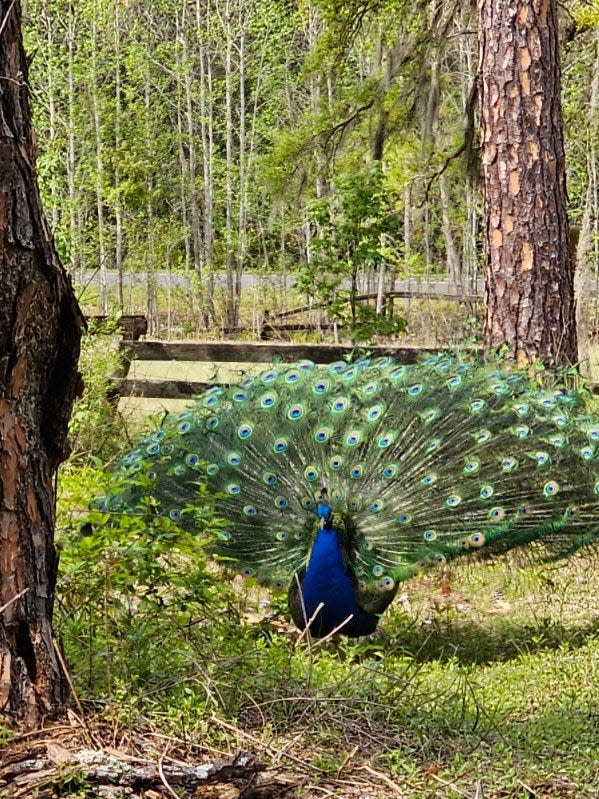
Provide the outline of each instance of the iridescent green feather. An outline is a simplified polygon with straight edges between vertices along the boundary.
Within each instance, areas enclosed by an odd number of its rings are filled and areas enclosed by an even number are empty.
[[[287,584],[290,575],[306,562],[315,528],[315,505],[324,487],[342,529],[355,572],[364,590],[387,590],[426,567],[478,549],[502,550],[540,538],[555,537],[570,542],[594,540],[599,528],[599,420],[586,415],[579,395],[560,388],[539,390],[525,375],[465,364],[442,354],[415,366],[400,365],[389,357],[316,367],[305,360],[293,366],[277,366],[228,389],[215,387],[198,398],[186,412],[167,417],[162,427],[122,460],[117,470],[126,482],[122,492],[98,500],[104,510],[141,512],[146,492],[159,501],[158,510],[188,529],[195,529],[194,507],[200,502],[199,486],[206,483],[220,497],[216,507],[227,523],[214,547],[217,554],[235,561],[243,572],[275,585]],[[151,488],[135,484],[140,470],[148,475]]]

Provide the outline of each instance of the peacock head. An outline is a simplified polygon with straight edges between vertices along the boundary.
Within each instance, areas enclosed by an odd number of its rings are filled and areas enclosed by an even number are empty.
[[[333,517],[333,511],[331,506],[328,501],[327,488],[322,488],[320,496],[316,509],[316,515],[319,520],[321,529],[330,527]]]

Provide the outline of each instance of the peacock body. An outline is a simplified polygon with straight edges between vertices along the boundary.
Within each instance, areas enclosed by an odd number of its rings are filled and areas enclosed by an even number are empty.
[[[560,387],[543,388],[524,374],[464,363],[440,354],[416,365],[403,365],[387,357],[317,367],[309,361],[267,369],[257,376],[246,376],[237,387],[212,387],[182,413],[168,415],[159,430],[145,439],[116,467],[122,487],[97,501],[103,511],[147,512],[146,495],[155,497],[154,509],[188,530],[196,530],[203,485],[216,495],[218,512],[227,521],[212,546],[218,556],[236,564],[243,574],[276,588],[288,587],[290,612],[296,624],[321,637],[338,628],[351,637],[372,633],[401,581],[455,557],[481,549],[498,551],[550,536],[573,548],[596,539],[599,528],[599,420],[586,414],[580,393]]]

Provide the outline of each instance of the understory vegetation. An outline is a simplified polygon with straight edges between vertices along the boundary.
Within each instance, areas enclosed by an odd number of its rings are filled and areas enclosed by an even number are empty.
[[[170,520],[160,519],[150,526],[133,516],[112,517],[85,510],[106,484],[110,462],[116,458],[125,423],[105,397],[112,360],[106,356],[106,340],[89,336],[85,348],[87,389],[74,414],[75,451],[60,474],[58,538],[61,569],[55,623],[81,705],[87,715],[121,741],[141,731],[155,741],[157,758],[165,740],[178,741],[197,755],[254,750],[270,765],[289,776],[289,795],[306,796],[447,798],[456,796],[517,799],[596,796],[599,787],[596,754],[599,744],[599,552],[585,549],[566,562],[542,558],[542,550],[458,565],[445,573],[431,572],[406,584],[372,639],[337,646],[300,641],[288,619],[285,600],[231,575],[205,557],[199,538],[181,532]],[[128,435],[134,438],[141,432],[128,422]],[[79,785],[77,796],[93,796]]]

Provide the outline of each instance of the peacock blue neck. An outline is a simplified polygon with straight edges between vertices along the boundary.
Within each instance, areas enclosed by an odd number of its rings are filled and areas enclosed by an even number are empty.
[[[321,603],[322,607],[311,626],[311,633],[317,637],[324,637],[342,624],[340,632],[351,637],[367,635],[375,631],[379,616],[365,613],[356,602],[355,583],[351,578],[337,530],[332,525],[332,515],[326,503],[320,503],[317,513],[321,520],[321,527],[316,534],[302,586],[303,600],[308,620],[312,617]],[[351,614],[352,618],[343,625]]]

